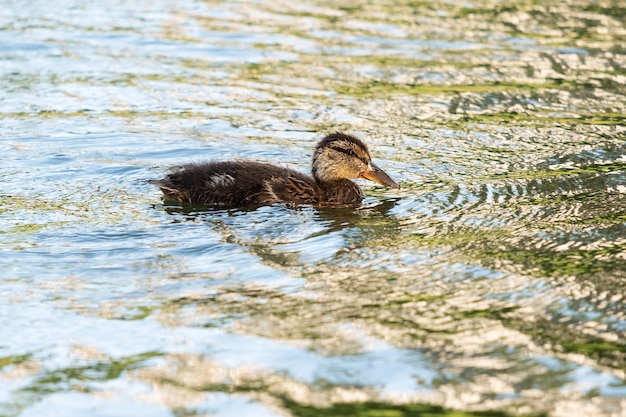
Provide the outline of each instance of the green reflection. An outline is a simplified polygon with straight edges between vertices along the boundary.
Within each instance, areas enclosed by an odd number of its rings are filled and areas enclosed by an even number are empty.
[[[358,86],[354,85],[336,88],[339,93],[360,96],[370,96],[392,94],[407,94],[411,95],[428,94],[445,94],[471,92],[474,93],[488,93],[501,91],[530,90],[556,88],[561,84],[557,83],[527,84],[516,82],[505,82],[489,84],[449,85],[405,85],[380,81],[374,81]]]
[[[18,365],[27,361],[30,360],[31,356],[30,354],[25,354],[27,355],[14,355],[10,356],[0,357],[0,369],[1,369],[8,366],[14,365]]]
[[[504,112],[498,113],[491,113],[479,115],[467,115],[463,117],[463,122],[472,123],[501,124],[505,124],[514,123],[522,125],[543,126],[566,125],[595,125],[618,126],[624,125],[626,118],[623,114],[609,113],[581,114],[571,117],[555,117],[549,114],[543,114],[539,112],[526,113]]]
[[[115,359],[97,360],[87,365],[76,366],[43,371],[31,382],[25,387],[12,392],[9,401],[0,404],[0,415],[7,417],[18,416],[25,409],[39,401],[47,395],[59,392],[68,392],[73,391],[90,393],[93,389],[92,383],[109,381],[117,379],[127,372],[144,367],[151,359],[162,356],[162,353],[154,351]]]
[[[119,378],[122,373],[145,366],[145,363],[152,359],[163,355],[159,352],[148,352],[115,359],[96,361],[92,364],[81,366],[64,368],[56,370],[46,371],[40,376],[29,386],[20,392],[43,393],[57,392],[67,390],[71,387],[82,386],[86,391],[90,390],[88,382],[104,381]]]
[[[442,407],[423,404],[396,405],[388,403],[378,402],[350,403],[335,403],[331,407],[325,408],[303,405],[286,399],[282,399],[283,404],[295,417],[316,417],[320,416],[329,417],[333,416],[340,417],[473,417],[504,417],[514,415],[500,411],[478,411],[470,412],[446,410]],[[543,413],[537,414],[513,414],[519,416],[529,417],[533,416],[536,417],[547,416]]]

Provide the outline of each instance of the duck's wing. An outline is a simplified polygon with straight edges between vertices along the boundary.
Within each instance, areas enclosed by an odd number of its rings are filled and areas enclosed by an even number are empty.
[[[257,197],[260,204],[271,204],[277,202],[292,204],[317,204],[323,199],[323,195],[322,191],[312,178],[294,171],[286,170],[286,176],[277,176],[265,181],[263,189]]]

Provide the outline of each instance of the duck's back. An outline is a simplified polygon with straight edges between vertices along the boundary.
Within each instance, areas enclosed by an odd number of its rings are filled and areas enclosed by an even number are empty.
[[[161,180],[151,182],[161,189],[167,198],[189,203],[212,205],[262,205],[283,202],[299,204],[314,204],[318,203],[323,194],[320,188],[312,178],[293,170],[270,164],[248,161],[227,161],[184,165]]]

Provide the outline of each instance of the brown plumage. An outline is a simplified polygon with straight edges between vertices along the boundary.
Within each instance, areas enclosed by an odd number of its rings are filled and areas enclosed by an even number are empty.
[[[392,188],[401,188],[388,175],[374,164],[366,144],[361,140],[353,136],[341,133],[333,133],[322,139],[315,148],[312,164],[312,177],[290,169],[270,164],[250,161],[233,161],[213,162],[184,165],[160,180],[149,181],[160,188],[166,198],[188,203],[235,206],[252,205],[269,205],[274,203],[303,204],[334,206],[357,204],[365,197],[359,186],[349,178],[365,178]]]

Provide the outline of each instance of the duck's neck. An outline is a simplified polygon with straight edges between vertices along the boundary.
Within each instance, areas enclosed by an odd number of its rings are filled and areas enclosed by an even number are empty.
[[[322,181],[316,178],[317,185],[319,186],[323,193],[325,201],[330,204],[348,204],[359,203],[364,197],[364,193],[358,185],[349,179],[340,179],[328,181]]]

